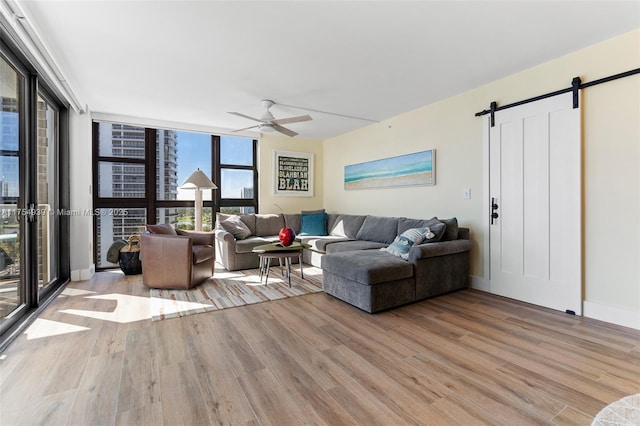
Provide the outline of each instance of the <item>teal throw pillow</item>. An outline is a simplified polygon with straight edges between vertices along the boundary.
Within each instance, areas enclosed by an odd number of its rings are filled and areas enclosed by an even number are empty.
[[[327,236],[327,213],[318,213],[316,214],[301,214],[301,229],[300,236],[306,236],[310,235],[315,236]]]
[[[391,254],[402,258],[406,260],[408,259],[409,250],[415,245],[422,243],[426,239],[432,239],[435,235],[429,228],[426,227],[422,228],[412,228],[407,230],[395,238],[393,242],[386,248],[381,249],[382,251],[386,251]]]

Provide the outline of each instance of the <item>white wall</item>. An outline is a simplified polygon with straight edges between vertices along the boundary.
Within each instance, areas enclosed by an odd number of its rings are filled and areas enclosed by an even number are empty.
[[[568,87],[573,77],[579,76],[586,82],[640,67],[640,30],[636,30],[456,96],[344,135],[326,140],[324,144],[324,206],[329,212],[362,213],[426,218],[436,215],[442,217],[457,216],[462,225],[470,227],[473,242],[471,273],[480,282],[483,278],[485,224],[483,218],[483,178],[486,165],[483,159],[482,136],[482,119],[473,114],[487,108],[492,100],[502,105]],[[583,138],[584,245],[583,250],[585,315],[640,329],[640,141],[640,74],[620,80],[582,90]],[[344,190],[343,181],[345,165],[429,149],[436,148],[436,186],[412,187],[392,189]],[[471,200],[463,200],[464,187],[471,188]]]
[[[90,279],[96,270],[93,261],[93,219],[87,212],[92,209],[92,190],[91,186],[92,178],[92,157],[91,118],[89,114],[77,114],[71,110],[70,115],[70,209],[79,215],[70,216],[70,245],[71,251],[70,256],[71,278],[74,281]]]

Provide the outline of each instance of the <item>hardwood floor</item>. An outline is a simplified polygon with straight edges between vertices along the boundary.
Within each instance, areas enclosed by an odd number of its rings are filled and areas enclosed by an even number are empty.
[[[126,277],[119,273],[102,272],[89,281],[71,283],[31,327],[0,356],[0,424],[102,425],[311,424],[364,424],[368,425],[433,424],[489,424],[493,425],[564,424],[588,425],[604,406],[627,395],[640,393],[640,331],[552,311],[467,289],[372,316],[322,293],[151,323],[148,310],[148,291],[138,277]]]

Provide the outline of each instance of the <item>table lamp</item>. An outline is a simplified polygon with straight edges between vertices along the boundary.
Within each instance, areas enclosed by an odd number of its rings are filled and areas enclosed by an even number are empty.
[[[195,231],[202,231],[202,214],[203,206],[202,189],[216,189],[218,188],[199,168],[191,174],[181,187],[181,189],[195,189]]]

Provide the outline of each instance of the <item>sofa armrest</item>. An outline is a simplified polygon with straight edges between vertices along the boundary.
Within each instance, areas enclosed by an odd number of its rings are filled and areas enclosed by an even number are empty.
[[[234,242],[236,240],[234,236],[230,233],[224,230],[216,230],[215,233],[215,238],[220,241],[230,242]]]
[[[408,260],[413,263],[420,259],[431,257],[455,254],[468,251],[472,248],[472,241],[461,239],[463,240],[457,240],[441,242],[422,244],[412,247],[409,252]]]
[[[177,230],[178,235],[186,236],[192,239],[193,245],[214,245],[215,234],[212,232],[195,231],[187,230]]]

